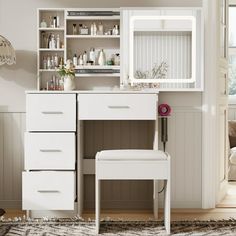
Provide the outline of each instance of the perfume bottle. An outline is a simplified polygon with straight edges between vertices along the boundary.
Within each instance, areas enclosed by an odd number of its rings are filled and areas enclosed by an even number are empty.
[[[116,55],[115,53],[114,60],[114,65],[118,65],[116,66],[120,65],[120,55],[118,52]]]
[[[119,35],[119,26],[118,25],[114,25],[112,32],[113,35]]]
[[[76,24],[73,24],[72,30],[72,34],[75,35],[77,35],[77,29]]]
[[[51,49],[55,49],[56,47],[56,42],[55,38],[53,34],[51,34],[51,38],[49,42],[49,48]]]
[[[103,25],[101,21],[98,25],[98,30],[97,34],[99,35],[103,35],[104,33]]]
[[[47,38],[46,33],[47,32],[43,31],[41,33],[41,41],[42,39],[41,43],[41,47],[43,48],[47,48]]]
[[[53,17],[51,16],[49,16],[49,20],[50,24],[49,22],[50,28],[52,28],[54,27]]]

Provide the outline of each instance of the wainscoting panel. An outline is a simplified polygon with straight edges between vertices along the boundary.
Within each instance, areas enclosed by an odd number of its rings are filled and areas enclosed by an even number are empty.
[[[228,112],[228,120],[236,120],[236,105],[229,105]]]
[[[22,185],[21,176],[23,168],[23,149],[25,125],[25,113],[0,113],[0,207],[9,208],[21,208],[21,193]]]
[[[168,120],[169,123],[167,149],[171,156],[172,179],[172,207],[177,208],[201,208],[201,109],[190,107],[173,107],[173,111],[172,115]],[[6,113],[4,112],[0,114],[0,207],[9,208],[21,208],[21,173],[23,169],[23,148],[25,125],[25,113]],[[86,132],[85,137],[84,158],[94,158],[96,151],[109,148],[152,148],[152,135],[153,123],[148,121],[120,121],[99,121],[93,122],[88,121],[85,125]],[[116,208],[149,209],[152,207],[152,181],[105,181],[102,188],[102,206],[107,209]],[[84,205],[85,209],[90,209],[94,208],[94,175],[86,175],[84,181],[84,194],[85,200]],[[163,143],[159,142],[160,150]],[[162,200],[162,193],[160,196],[160,204]],[[160,183],[160,189],[163,183]]]
[[[96,152],[101,150],[112,149],[125,149],[129,148],[136,149],[152,149],[153,145],[154,127],[154,121],[86,121],[84,124],[84,158],[94,159]],[[102,199],[102,207],[108,209],[114,208],[119,209],[135,209],[139,208],[144,209],[151,209],[152,205],[152,181],[102,181],[102,191],[101,195]],[[94,175],[86,175],[84,179],[84,209],[94,209],[95,183],[95,179]]]
[[[169,124],[168,134],[169,138],[167,145],[166,151],[170,153],[172,159],[171,164],[172,172],[171,176],[172,186],[172,207],[177,208],[201,208],[201,150],[202,152],[201,143],[201,121],[202,117],[200,108],[184,107],[174,107],[172,115],[168,120]],[[152,125],[146,121],[103,121],[89,122],[85,124],[85,153],[85,157],[89,158],[93,158],[97,150],[105,149],[130,148],[152,148]],[[153,188],[152,181],[104,181],[102,188],[102,207],[108,209],[114,208],[121,209],[152,209],[152,192]],[[84,181],[84,205],[85,209],[94,209],[94,199],[95,195],[94,188],[94,175],[86,175]],[[162,205],[163,193],[160,196],[160,204]],[[159,148],[162,149],[162,144],[159,138]],[[160,181],[159,190],[163,186]]]
[[[202,154],[202,146],[201,142],[202,134],[201,128],[202,118],[201,111],[198,109],[188,108],[186,109],[174,107],[173,109],[174,111],[169,119],[169,133],[167,145],[166,150],[171,156],[171,167],[172,171],[171,178],[171,191],[172,206],[176,208],[187,207],[194,208],[201,208],[201,180],[202,182],[201,175],[202,175],[201,170],[202,160],[201,162]],[[162,146],[161,142],[158,143]]]

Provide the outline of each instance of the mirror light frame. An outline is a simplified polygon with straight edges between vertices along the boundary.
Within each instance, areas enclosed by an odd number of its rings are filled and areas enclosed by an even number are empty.
[[[129,50],[129,78],[131,85],[135,83],[192,83],[196,82],[196,47],[197,49],[196,40],[196,20],[195,16],[172,16],[163,15],[159,16],[131,16],[130,21],[130,25]],[[192,38],[191,42],[192,46],[192,51],[191,49],[192,54],[191,77],[186,79],[181,78],[179,79],[136,79],[134,76],[134,33],[135,29],[134,28],[134,24],[136,20],[190,20],[192,24]]]

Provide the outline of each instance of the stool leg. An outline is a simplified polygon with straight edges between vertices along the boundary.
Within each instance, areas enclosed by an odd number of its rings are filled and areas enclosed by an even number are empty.
[[[170,221],[171,223],[170,216],[170,180],[165,180],[166,186],[165,190],[164,203],[164,222],[167,233],[168,234],[170,234]]]
[[[158,219],[158,180],[154,180],[153,183],[153,208],[154,218],[157,219]]]
[[[96,200],[95,201],[96,205],[95,216],[96,214],[95,218],[96,230],[96,234],[99,234],[100,222],[100,200],[101,202],[100,195],[100,190],[101,180],[100,180],[96,178],[96,198],[95,196]]]

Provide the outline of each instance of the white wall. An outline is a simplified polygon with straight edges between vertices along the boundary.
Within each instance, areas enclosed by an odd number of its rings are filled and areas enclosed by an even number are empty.
[[[5,194],[0,195],[0,206],[5,204],[5,207],[15,206],[19,206],[21,187],[15,190],[15,186],[20,186],[20,172],[22,171],[23,147],[23,135],[25,122],[24,118],[25,106],[25,90],[31,90],[36,88],[36,8],[63,7],[119,7],[132,6],[136,7],[140,6],[183,7],[198,7],[202,5],[202,0],[128,0],[111,1],[105,0],[86,0],[81,1],[75,0],[4,0],[0,0],[0,33],[10,40],[16,50],[17,64],[13,66],[0,66],[0,167],[0,193],[5,191]],[[174,110],[173,116],[170,121],[170,141],[167,145],[167,149],[172,155],[174,159],[173,166],[174,183],[173,187],[174,207],[201,207],[201,131],[201,112],[202,98],[200,93],[166,93],[160,95],[160,102],[166,102],[173,106]],[[190,134],[192,129],[196,139],[186,143],[189,139],[189,130]],[[19,137],[18,145],[11,143],[12,137]],[[185,134],[179,129],[188,125]],[[191,148],[198,150],[195,155],[191,155]],[[13,119],[16,114],[17,120]]]
[[[25,111],[25,97],[24,92],[25,90],[34,89],[36,85],[36,8],[51,7],[111,7],[134,6],[176,6],[180,7],[195,6],[201,6],[201,0],[128,0],[111,1],[105,0],[65,0],[19,0],[0,0],[0,34],[8,38],[12,43],[16,49],[17,63],[15,66],[4,66],[0,68],[0,111]]]

